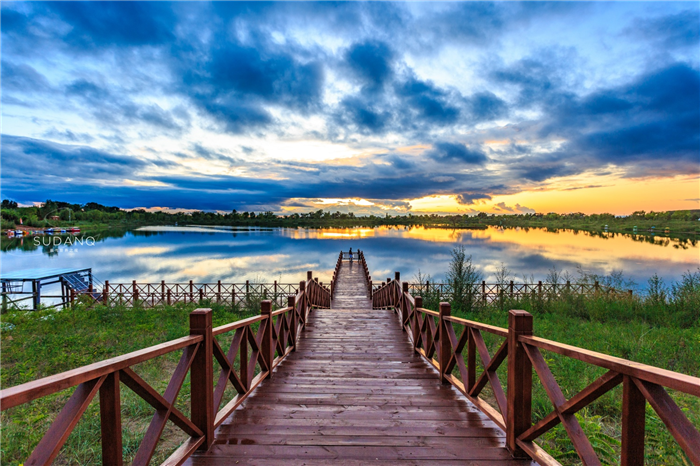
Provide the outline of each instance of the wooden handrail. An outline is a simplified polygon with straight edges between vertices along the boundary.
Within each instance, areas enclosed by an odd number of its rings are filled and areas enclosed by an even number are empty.
[[[700,378],[616,357],[533,336],[520,336],[518,340],[529,345],[569,357],[639,379],[695,396],[700,398]]]
[[[137,351],[13,387],[0,390],[0,406],[3,411],[75,386],[75,391],[33,451],[26,464],[51,464],[92,399],[99,393],[101,419],[103,464],[122,465],[120,386],[121,382],[155,408],[156,412],[136,454],[133,464],[148,464],[154,453],[161,433],[169,419],[189,436],[164,464],[180,464],[196,450],[209,448],[213,441],[213,432],[249,395],[265,379],[272,376],[272,370],[295,349],[312,307],[330,306],[330,291],[315,280],[300,281],[296,295],[288,297],[287,306],[273,312],[271,300],[262,301],[260,315],[212,328],[211,309],[197,309],[190,314],[190,335]],[[135,365],[181,349],[183,353],[164,394],[160,394],[130,368]],[[174,406],[187,374],[191,372],[191,413],[189,418]],[[215,336],[235,331],[228,351],[224,352]],[[238,394],[221,408],[224,392],[230,382]],[[220,368],[218,383],[213,384],[215,360]],[[255,376],[256,365],[260,365],[260,372]],[[241,362],[236,370],[234,364],[237,359]],[[252,330],[255,324],[259,324],[256,333]]]
[[[648,401],[693,464],[700,464],[700,434],[665,390],[670,389],[700,397],[700,378],[671,371],[532,336],[532,316],[524,311],[510,311],[509,325],[507,329],[451,316],[448,303],[441,303],[440,313],[423,308],[423,297],[410,295],[409,284],[390,280],[375,288],[373,294],[373,308],[393,310],[401,315],[402,326],[417,353],[437,369],[443,382],[452,384],[478,408],[506,431],[506,444],[515,456],[528,456],[544,465],[560,464],[533,442],[559,423],[563,424],[583,464],[600,464],[593,448],[573,415],[619,384],[623,383],[622,466],[640,465],[644,457],[644,405]],[[549,351],[607,369],[607,373],[567,401],[539,350]],[[538,377],[556,409],[537,423],[532,423],[530,405],[533,373]],[[481,335],[482,331],[501,337],[504,341],[493,356],[489,352]],[[497,409],[491,406],[478,395],[490,384]],[[507,391],[503,387],[497,373],[498,367],[507,362],[508,368]],[[477,357],[485,369],[477,378],[476,372]],[[460,325],[464,330],[458,335],[453,325]],[[594,290],[599,293],[600,288],[596,283]]]
[[[156,345],[140,350],[47,377],[12,387],[0,390],[0,406],[2,411],[75,386],[90,380],[96,379],[108,374],[143,362],[194,344],[201,342],[203,337],[195,336],[187,336],[181,338]]]

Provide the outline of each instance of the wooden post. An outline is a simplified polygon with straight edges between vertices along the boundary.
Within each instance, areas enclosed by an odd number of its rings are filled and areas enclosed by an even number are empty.
[[[313,272],[311,271],[307,271],[307,281],[311,281],[313,278]]]
[[[167,305],[171,305],[171,291],[169,288],[167,291]]]
[[[447,325],[452,325],[443,318],[451,315],[451,307],[449,303],[441,301],[439,309],[439,349],[438,356],[440,375],[440,379],[443,384],[448,384],[449,382],[446,378],[447,374],[445,370],[448,363],[451,350],[451,345],[447,329]],[[432,316],[426,316],[426,318],[432,318]]]
[[[402,317],[402,330],[405,331],[405,326],[407,323],[409,315],[409,302],[405,297],[408,292],[408,286],[409,286],[408,282],[402,282],[402,293],[405,293],[402,297],[401,315]]]
[[[32,281],[33,303],[33,310],[38,310],[40,305],[40,285],[38,280],[34,280]]]
[[[108,376],[99,389],[99,397],[101,428],[102,464],[112,466],[123,466],[122,443],[121,408],[120,403],[120,390],[119,371],[107,375]]]
[[[412,323],[413,345],[414,353],[418,353],[417,347],[416,343],[417,343],[420,332],[418,321],[419,312],[418,311],[419,308],[423,308],[423,298],[420,296],[415,296],[415,307],[414,312],[412,317],[413,319]]]
[[[218,280],[217,283],[217,293],[216,298],[218,304],[221,300],[221,293],[222,287],[221,280]]]
[[[102,300],[103,304],[107,305],[108,304],[109,292],[109,281],[107,280],[105,280],[103,289],[103,293]]]
[[[189,282],[189,291],[190,297],[189,295],[190,302],[194,301],[193,286],[193,282],[191,279]]]
[[[646,401],[643,395],[630,376],[623,375],[622,424],[621,461],[621,466],[643,466],[644,462],[645,411],[645,407]]]
[[[203,288],[199,288],[199,301],[201,304],[202,300],[203,302],[204,296]]]
[[[299,284],[299,290],[302,295],[302,301],[300,307],[300,312],[299,316],[301,320],[303,328],[307,327],[306,326],[306,309],[308,305],[308,301],[306,293],[306,282],[302,280]]]
[[[290,330],[292,337],[293,344],[292,351],[296,351],[297,343],[298,317],[296,310],[296,296],[288,296],[288,300],[287,307],[292,307],[291,316],[291,326]]]
[[[136,281],[134,279],[132,282],[132,305],[136,306],[135,305],[139,298],[139,295]]]
[[[515,457],[524,457],[528,455],[517,445],[516,438],[531,427],[532,377],[532,365],[522,345],[517,338],[522,335],[532,335],[533,327],[533,320],[532,315],[525,311],[519,310],[509,310],[508,342],[507,409],[506,432],[506,444]]]
[[[191,367],[191,421],[205,434],[205,439],[199,449],[205,451],[212,445],[214,438],[214,422],[215,416],[213,402],[213,346],[212,323],[212,309],[197,309],[190,314],[190,335],[201,335],[203,339],[194,357]]]
[[[487,303],[486,286],[486,285],[485,281],[482,281],[482,300],[484,305],[488,304]]]
[[[542,293],[542,281],[538,281],[538,294],[541,295]]]
[[[476,382],[476,346],[472,331],[469,327],[464,330],[469,332],[468,336],[467,347],[467,379],[465,382],[466,389],[469,391],[473,388]]]
[[[273,338],[273,322],[271,313],[272,311],[272,304],[270,300],[265,300],[261,302],[261,315],[268,317],[266,321],[266,326],[264,330],[260,351],[263,359],[267,365],[269,372],[268,377],[272,377],[272,364],[274,359],[275,347],[275,342]],[[281,314],[277,319],[284,318]]]
[[[599,282],[597,281],[594,282],[594,287],[595,293],[598,293],[599,289]]]
[[[514,281],[511,280],[509,284],[510,290],[510,298],[512,299],[514,295]]]

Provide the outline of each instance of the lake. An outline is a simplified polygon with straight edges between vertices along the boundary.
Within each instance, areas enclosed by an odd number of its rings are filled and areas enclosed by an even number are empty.
[[[618,269],[637,284],[628,288],[644,287],[648,278],[656,272],[669,283],[688,271],[696,271],[700,265],[700,253],[697,241],[687,241],[658,237],[653,238],[616,234],[595,234],[562,230],[555,232],[542,229],[501,229],[493,226],[485,230],[459,230],[413,227],[388,227],[341,229],[240,228],[221,227],[146,227],[135,230],[94,236],[95,242],[85,239],[82,244],[45,245],[58,239],[29,237],[10,243],[3,237],[2,273],[31,268],[91,267],[97,279],[113,282],[188,282],[243,282],[247,279],[260,281],[297,282],[304,279],[307,270],[312,270],[325,282],[329,281],[339,250],[363,249],[373,278],[380,281],[400,271],[404,280],[414,281],[418,272],[432,275],[434,281],[443,281],[453,248],[459,244],[464,246],[488,281],[493,281],[493,274],[502,263],[513,272],[516,281],[522,281],[523,275],[544,281],[550,269],[566,270],[576,277],[578,269],[604,276]]]

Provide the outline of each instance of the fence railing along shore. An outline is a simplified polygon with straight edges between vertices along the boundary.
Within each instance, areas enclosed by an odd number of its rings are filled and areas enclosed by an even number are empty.
[[[46,307],[68,306],[80,302],[99,303],[111,306],[135,306],[152,307],[160,305],[172,305],[180,303],[200,303],[205,301],[249,308],[258,306],[261,300],[270,300],[274,307],[284,307],[289,296],[297,295],[300,288],[300,283],[258,283],[247,281],[243,283],[195,283],[191,280],[187,283],[139,283],[135,281],[128,283],[111,283],[106,280],[100,289],[90,287],[81,291],[70,289],[67,294],[66,300]],[[7,297],[5,306],[32,298],[33,292],[4,293],[3,298]],[[314,277],[313,280],[319,288],[330,292],[330,288]],[[29,295],[18,300],[10,300],[8,295]],[[64,298],[43,293],[42,298]],[[313,272],[308,272],[308,280]]]
[[[244,283],[196,283],[192,281],[185,283],[139,283],[135,281],[131,283],[111,283],[106,280],[101,289],[89,289],[82,291],[69,290],[66,301],[46,307],[53,307],[72,304],[85,301],[113,306],[132,306],[136,303],[143,307],[152,307],[160,305],[172,305],[180,303],[194,303],[211,302],[249,308],[257,306],[261,300],[270,300],[276,308],[285,306],[287,297],[298,293],[299,284],[291,283],[256,283],[248,281]],[[483,282],[479,284],[466,285],[462,293],[469,296],[472,302],[485,304],[492,303],[504,298],[519,299],[526,297],[560,297],[564,295],[603,296],[632,296],[632,290],[624,291],[598,284],[563,283],[557,284],[539,282],[535,284],[524,284],[511,282],[507,284],[491,284]],[[452,299],[454,294],[452,285],[445,283],[414,283],[408,282],[408,292],[413,296],[431,297],[437,301]],[[378,293],[391,279],[374,286],[363,255],[360,251],[354,258],[364,267],[368,285],[372,294]],[[340,257],[328,286],[314,279],[321,287],[333,295],[335,279],[341,262],[347,260],[347,252],[344,259]],[[7,297],[5,307],[23,301],[32,299],[32,292],[6,293],[7,294],[29,295],[15,301]],[[44,293],[43,298],[62,298]]]

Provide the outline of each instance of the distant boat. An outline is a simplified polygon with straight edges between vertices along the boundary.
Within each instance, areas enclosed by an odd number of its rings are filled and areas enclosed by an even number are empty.
[[[15,232],[12,230],[7,230],[7,232],[6,233],[8,237],[13,237],[15,236]]]
[[[53,233],[54,231],[54,229],[53,228],[49,228],[44,231],[47,233]]]
[[[72,232],[80,232],[80,228],[76,227],[70,227],[72,228],[68,228],[67,231]]]

